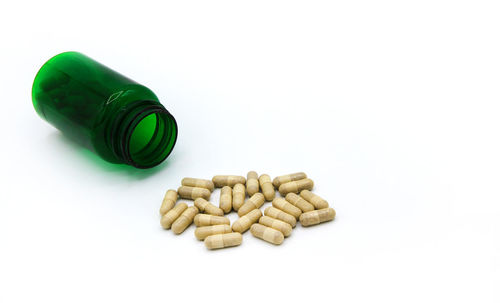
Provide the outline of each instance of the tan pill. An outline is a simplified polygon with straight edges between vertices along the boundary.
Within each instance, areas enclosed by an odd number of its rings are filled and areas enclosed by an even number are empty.
[[[296,220],[293,216],[278,209],[274,207],[270,206],[271,207],[266,208],[264,212],[265,215],[274,218],[285,222],[289,224],[293,227],[297,226],[296,225]]]
[[[273,200],[275,196],[275,190],[273,185],[272,184],[270,176],[266,174],[264,174],[259,177],[259,184],[266,200],[269,201]]]
[[[164,229],[170,229],[170,228],[172,224],[188,207],[186,203],[182,202],[183,203],[176,204],[174,208],[169,211],[163,216],[162,217],[160,221],[161,224]]]
[[[328,208],[329,206],[328,202],[322,198],[308,190],[303,190],[300,192],[300,196],[304,199],[310,203],[317,209],[321,209]]]
[[[197,214],[194,218],[194,222],[197,227],[202,226],[220,225],[223,224],[229,225],[230,224],[230,220],[228,218],[220,216],[216,216],[205,214]]]
[[[227,186],[225,186],[221,189],[220,193],[219,208],[223,210],[225,212],[223,213],[228,213],[231,211],[232,207],[232,191],[231,187]]]
[[[314,182],[310,179],[303,179],[301,180],[288,182],[280,185],[279,190],[280,194],[283,196],[291,192],[296,193],[298,193],[303,190],[310,190],[314,187]]]
[[[280,245],[284,240],[284,236],[280,231],[257,223],[252,225],[250,230],[253,236],[254,236],[268,242],[276,245]]]
[[[187,177],[182,179],[181,183],[183,186],[196,187],[205,188],[211,191],[211,193],[214,189],[214,183],[210,180],[194,178],[192,178]]]
[[[248,194],[250,197],[254,195],[255,193],[259,192],[259,185],[258,176],[256,172],[255,171],[251,171],[247,173],[246,188]]]
[[[198,210],[199,209],[194,206],[190,206],[175,220],[171,227],[173,232],[176,234],[180,234],[181,233],[191,224],[192,224],[194,218],[197,213],[198,215]]]
[[[334,219],[336,215],[335,209],[331,208],[324,208],[322,209],[316,210],[304,213],[300,216],[300,222],[302,226],[309,226],[318,224],[324,222],[330,221]]]
[[[162,204],[160,208],[160,214],[163,216],[165,214],[174,207],[176,202],[178,198],[178,195],[176,191],[171,189],[167,191],[162,202]]]
[[[245,198],[245,186],[242,184],[237,183],[239,184],[235,184],[232,190],[233,197],[232,198],[232,204],[234,211],[238,211],[240,207],[244,204]]]
[[[301,172],[297,172],[297,173],[288,174],[288,175],[279,176],[274,178],[273,183],[274,187],[278,189],[282,184],[307,178],[307,176],[305,173]]]
[[[264,195],[261,193],[256,193],[251,197],[240,207],[238,211],[238,215],[241,217],[250,212],[251,210],[260,208],[264,203]]]
[[[208,189],[204,188],[196,187],[182,186],[177,189],[178,193],[181,198],[186,199],[194,200],[197,198],[204,198],[205,200],[209,200],[210,198],[211,193]]]
[[[203,212],[207,214],[218,216],[222,216],[224,215],[224,211],[206,200],[202,198],[198,198],[194,200],[194,205],[198,208],[200,212]]]
[[[311,211],[315,209],[313,205],[308,202],[298,195],[294,193],[288,193],[285,198],[288,202],[302,210],[302,212],[306,212]]]
[[[243,233],[249,229],[253,223],[257,222],[262,215],[262,212],[258,209],[254,209],[234,222],[232,226],[232,230],[236,232]]]
[[[219,234],[208,236],[204,241],[206,248],[211,250],[214,249],[237,246],[241,244],[242,242],[242,237],[241,233],[233,232],[231,233]]]
[[[233,232],[232,231],[231,226],[223,224],[225,225],[219,225],[207,226],[197,227],[195,230],[195,237],[199,240],[203,240],[207,237],[211,235],[229,233]]]
[[[283,221],[267,216],[263,216],[259,218],[259,223],[268,227],[278,230],[286,237],[290,235],[292,230],[292,226],[289,224]]]
[[[293,216],[294,216],[297,220],[302,213],[302,211],[301,210],[284,199],[282,198],[276,198],[272,201],[272,205],[276,208],[281,210]]]
[[[224,186],[228,186],[232,187],[236,184],[240,183],[241,184],[245,184],[246,180],[243,176],[227,175],[217,175],[212,178],[212,180],[215,186],[219,188]]]

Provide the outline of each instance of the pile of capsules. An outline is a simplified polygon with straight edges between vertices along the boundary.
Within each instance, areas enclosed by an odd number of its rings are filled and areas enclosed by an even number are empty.
[[[314,183],[305,173],[301,172],[276,177],[271,183],[270,175],[262,174],[259,178],[255,171],[249,171],[246,180],[243,176],[223,175],[217,175],[210,180],[191,178],[182,178],[181,185],[176,191],[171,189],[166,192],[160,209],[161,225],[164,229],[171,229],[176,234],[180,234],[190,225],[194,222],[197,227],[195,231],[195,237],[199,240],[204,240],[205,246],[209,249],[216,249],[241,245],[242,239],[242,234],[250,229],[252,235],[265,241],[278,245],[282,243],[296,225],[298,219],[302,226],[309,226],[333,220],[336,214],[335,210],[329,207],[328,202],[311,192]],[[214,188],[221,188],[218,207],[208,201]],[[239,218],[231,225],[229,219],[223,215],[229,213],[233,210],[238,213]],[[194,200],[194,206],[188,206],[185,202],[176,203],[179,197],[183,199]],[[272,201],[272,206],[265,208],[263,216],[260,209],[266,201]],[[276,197],[275,189],[277,189],[282,197]],[[249,198],[245,201],[247,194]]]

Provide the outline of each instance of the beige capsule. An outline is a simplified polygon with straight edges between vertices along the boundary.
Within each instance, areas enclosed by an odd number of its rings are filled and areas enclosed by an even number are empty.
[[[294,216],[297,220],[302,213],[302,212],[299,208],[293,205],[284,199],[282,198],[276,198],[272,201],[272,205],[276,208],[281,210],[293,216]]]
[[[244,204],[245,198],[245,186],[242,184],[237,183],[239,184],[235,184],[232,190],[233,197],[232,198],[232,204],[234,211],[238,211],[240,207]]]
[[[214,249],[237,246],[241,244],[242,242],[242,237],[241,233],[233,232],[231,233],[219,234],[207,236],[204,241],[206,248],[211,250]]]
[[[296,221],[295,217],[272,206],[266,208],[264,212],[265,215],[285,222],[289,224],[293,227],[297,226],[296,225]]]
[[[273,185],[272,184],[270,176],[266,174],[264,174],[259,177],[259,184],[266,201],[270,201],[274,199],[275,197],[275,190]]]
[[[262,212],[258,209],[254,209],[234,222],[232,226],[232,230],[236,232],[243,233],[248,230],[253,223],[257,222],[262,215]]]
[[[263,216],[259,218],[259,223],[268,227],[278,230],[286,237],[290,235],[292,230],[292,226],[289,224],[283,221],[267,216]]]
[[[176,234],[180,234],[181,233],[190,225],[191,225],[196,214],[198,214],[198,210],[199,209],[194,206],[190,206],[174,221],[171,227],[172,231]]]
[[[328,202],[319,196],[313,193],[308,190],[303,190],[300,192],[300,196],[304,199],[310,203],[317,209],[319,209],[328,208],[329,206]]]
[[[207,214],[218,216],[222,216],[224,215],[224,211],[218,207],[214,205],[208,201],[202,198],[198,198],[194,200],[194,205],[198,208],[200,212],[203,212]]]
[[[305,173],[301,172],[296,172],[298,173],[294,173],[276,177],[273,179],[273,183],[274,187],[278,189],[280,186],[281,185],[285,183],[299,180],[307,178],[307,176]]]
[[[211,191],[211,193],[214,189],[214,183],[210,180],[194,178],[191,178],[187,177],[182,179],[181,184],[182,185],[184,186],[195,187],[205,188]]]
[[[259,192],[259,185],[258,176],[256,172],[255,171],[251,171],[247,173],[246,188],[247,192],[250,197],[256,193]]]
[[[314,182],[310,179],[303,179],[301,180],[288,182],[280,185],[279,190],[280,194],[283,196],[291,192],[296,193],[298,193],[303,190],[310,190],[314,187]]]
[[[169,211],[163,216],[162,217],[160,221],[161,224],[164,229],[170,229],[172,224],[188,207],[186,203],[182,202],[183,203],[176,204],[174,208]]]
[[[282,244],[284,240],[284,236],[280,231],[263,225],[258,223],[252,225],[250,230],[253,236],[254,236],[268,242],[273,244],[278,245]]]
[[[264,195],[261,193],[257,193],[252,196],[239,208],[238,213],[239,217],[243,216],[251,211],[251,210],[260,208],[264,203]]]
[[[288,193],[285,198],[288,202],[302,210],[302,212],[306,212],[311,211],[315,209],[314,206],[298,195],[294,193]]]
[[[228,218],[220,216],[216,216],[205,214],[197,214],[194,218],[194,222],[197,227],[202,226],[207,226],[224,224],[228,225],[230,224],[230,220]]]
[[[221,225],[206,226],[198,227],[196,228],[194,234],[195,232],[195,237],[199,240],[203,240],[207,237],[211,235],[229,233],[233,232],[232,231],[231,227],[228,225],[223,224]]]
[[[164,216],[163,215],[165,214],[174,207],[176,202],[178,198],[178,195],[176,191],[171,189],[167,191],[162,202],[162,204],[160,208],[160,215]]]
[[[219,208],[223,210],[225,212],[223,213],[228,213],[231,211],[232,207],[232,191],[231,187],[227,186],[223,186],[220,192]]]
[[[331,208],[324,208],[322,209],[316,210],[308,212],[302,214],[299,219],[302,226],[309,226],[318,224],[324,222],[330,221],[334,219],[336,215],[335,209]]]
[[[182,186],[177,189],[178,193],[181,198],[186,199],[194,200],[197,198],[204,198],[205,200],[209,200],[210,198],[211,193],[208,189],[204,188],[196,187],[184,186]]]
[[[227,175],[217,175],[212,178],[212,180],[215,186],[219,188],[224,186],[228,186],[232,187],[236,184],[241,183],[241,184],[245,184],[246,180],[243,176]]]

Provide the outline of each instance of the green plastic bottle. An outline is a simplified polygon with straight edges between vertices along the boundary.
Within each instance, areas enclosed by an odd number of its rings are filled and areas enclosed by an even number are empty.
[[[92,150],[104,159],[112,163],[124,163],[139,168],[149,168],[157,165],[167,158],[175,144],[178,131],[175,119],[158,100],[157,96],[148,88],[133,81],[86,56],[77,52],[66,52],[55,56],[46,62],[38,72],[33,83],[32,94],[33,105],[39,115],[66,135]]]

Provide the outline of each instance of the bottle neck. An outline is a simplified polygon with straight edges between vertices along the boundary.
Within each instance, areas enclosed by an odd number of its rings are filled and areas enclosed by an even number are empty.
[[[173,149],[177,138],[177,125],[173,116],[157,101],[145,100],[128,103],[125,107],[120,108],[108,131],[107,141],[112,151],[119,160],[126,164],[139,168],[149,168],[157,165],[163,161],[170,153]]]

